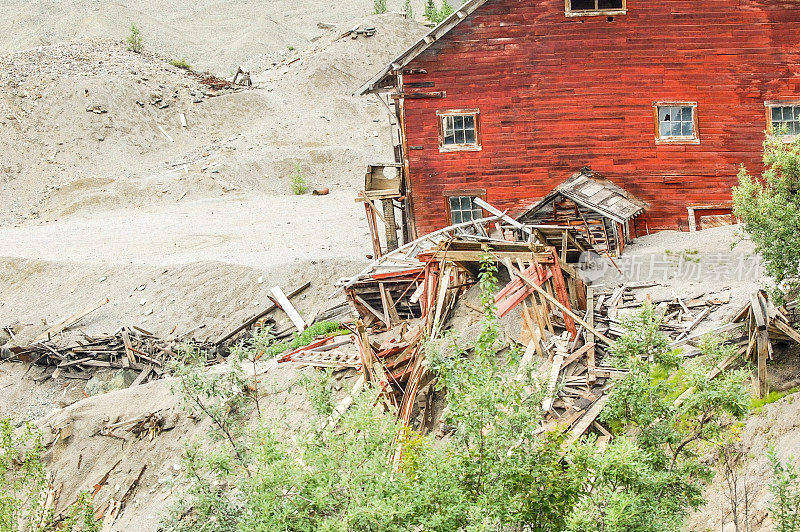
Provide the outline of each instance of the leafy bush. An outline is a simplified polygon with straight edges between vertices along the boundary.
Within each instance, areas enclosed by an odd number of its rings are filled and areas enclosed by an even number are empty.
[[[244,430],[241,415],[247,402],[246,381],[232,368],[232,376],[192,376],[205,368],[197,362],[180,377],[186,401],[207,411],[217,428],[237,424],[236,429],[215,431],[218,438],[231,444],[188,447],[185,459],[191,484],[165,525],[167,530],[198,530],[371,531],[375,530],[589,532],[667,532],[679,530],[688,509],[702,503],[702,484],[711,474],[697,459],[704,443],[716,439],[728,428],[726,420],[743,416],[749,403],[740,373],[723,374],[711,382],[704,377],[709,366],[730,352],[718,342],[706,342],[706,362],[678,370],[679,358],[658,329],[660,318],[650,306],[626,323],[627,331],[613,350],[613,361],[631,372],[615,384],[602,418],[617,434],[604,453],[596,453],[593,436],[566,447],[563,429],[541,432],[543,391],[530,370],[517,377],[518,350],[504,348],[494,310],[496,264],[485,262],[480,277],[485,315],[478,339],[468,351],[453,345],[447,354],[428,344],[429,368],[448,402],[442,419],[454,429],[451,437],[439,440],[399,426],[395,414],[379,407],[378,391],[368,386],[334,428],[326,421],[333,408],[330,372],[301,380],[316,414],[313,425],[298,436],[283,437],[274,426],[261,425],[253,434]],[[277,349],[266,336],[258,336],[240,351]],[[399,444],[399,468],[392,468]],[[299,336],[286,348],[309,339]],[[688,389],[679,403],[673,399]]]
[[[387,12],[387,7],[386,0],[374,0],[374,14],[383,14]]]
[[[766,167],[761,180],[753,177],[743,168],[739,171],[739,186],[733,189],[734,212],[744,223],[745,230],[751,237],[757,252],[763,257],[766,270],[776,281],[781,292],[796,292],[800,286],[800,201],[800,139],[788,144],[779,136],[768,136],[764,144],[764,163]]]
[[[292,192],[296,195],[301,195],[306,193],[309,188],[306,181],[305,177],[303,174],[301,165],[298,163],[296,163],[291,178],[291,186]]]
[[[44,449],[41,434],[35,426],[27,424],[16,434],[10,419],[1,419],[0,424],[0,529],[4,532],[27,532],[57,530],[95,532],[100,530],[100,524],[95,521],[91,495],[82,492],[76,502],[66,509],[63,517],[56,518],[51,508],[44,508],[48,487],[47,476],[43,460]]]
[[[579,531],[597,530],[599,520],[606,531],[679,531],[689,509],[702,505],[702,485],[713,476],[711,469],[700,463],[699,456],[703,449],[717,441],[748,412],[749,396],[746,386],[747,375],[745,371],[726,372],[711,381],[707,377],[708,372],[720,359],[730,356],[733,348],[709,339],[700,346],[705,355],[692,362],[682,362],[678,354],[668,348],[669,340],[659,330],[661,318],[651,305],[645,305],[640,313],[624,322],[625,333],[612,349],[612,363],[629,371],[626,377],[616,382],[600,419],[609,425],[617,436],[604,455],[591,457],[590,467],[595,473],[589,495],[585,497],[571,524],[570,530]]]
[[[770,510],[777,532],[800,532],[800,471],[791,458],[786,464],[780,462],[773,447],[768,449],[767,455],[772,466],[773,480],[770,485],[770,490],[774,497]]]
[[[184,58],[179,60],[175,59],[169,60],[169,64],[175,67],[190,71],[192,70],[192,65],[188,63],[186,59]]]
[[[130,28],[130,32],[127,38],[128,48],[132,51],[136,53],[141,53],[143,45],[143,41],[138,28],[135,24],[132,24]]]

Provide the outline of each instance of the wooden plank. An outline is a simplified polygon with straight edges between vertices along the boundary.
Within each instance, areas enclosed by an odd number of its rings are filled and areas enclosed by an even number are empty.
[[[766,329],[757,331],[757,382],[756,393],[759,398],[765,397],[769,392],[767,368],[767,361],[769,354],[769,337],[768,333]]]
[[[124,348],[128,361],[132,364],[138,363],[130,340],[130,336],[127,330],[123,328],[121,335],[123,342]]]
[[[232,331],[226,334],[216,342],[215,346],[220,346],[241,332],[249,328],[255,324],[261,319],[278,308],[273,302],[268,307],[256,315],[251,317],[242,324]],[[289,293],[287,297],[290,299],[297,296],[311,286],[311,282],[306,282],[305,284]]]
[[[276,286],[271,289],[271,292],[282,309],[285,312],[299,332],[303,332],[307,327],[304,320],[293,306],[288,298],[284,293],[279,286]]]
[[[750,299],[751,303],[751,308],[757,328],[762,331],[766,330],[769,320],[766,313],[765,307],[761,305],[762,296],[757,292],[752,294]]]
[[[593,333],[587,329],[585,335],[587,344],[592,344],[592,346],[587,353],[587,369],[593,369],[596,365],[596,347]],[[594,288],[590,286],[587,286],[587,323],[594,327]],[[587,383],[592,386],[596,381],[596,375],[587,370]]]
[[[593,334],[607,345],[612,346],[614,345],[614,341],[605,336],[596,329],[563,305],[554,297],[518,272],[515,274],[522,279],[527,285],[534,287],[536,291],[548,301],[553,304],[563,312],[568,314],[573,320],[582,325]]]
[[[603,407],[610,397],[609,395],[602,395],[592,406],[576,424],[572,429],[569,437],[565,443],[565,447],[567,447],[579,439],[589,428],[595,421],[602,411]]]
[[[592,343],[588,343],[583,346],[571,354],[565,359],[563,363],[565,367],[579,359],[582,356],[587,353],[596,347],[593,341]]]
[[[792,339],[796,342],[800,343],[800,332],[797,331],[779,319],[774,319],[771,324],[787,336]]]
[[[51,335],[57,334],[67,329],[91,313],[102,307],[110,301],[107,297],[97,302],[92,304],[64,319],[40,334],[34,339],[34,343],[37,342],[48,339]]]
[[[552,408],[559,374],[561,369],[564,358],[562,354],[558,354],[553,357],[553,362],[551,367],[549,380],[547,385],[545,397],[542,403],[542,411],[547,412]]]
[[[443,318],[443,308],[447,295],[447,291],[449,287],[451,267],[450,265],[446,265],[441,273],[439,277],[439,285],[436,298],[436,304],[434,317],[432,326],[431,327],[430,338],[432,339],[436,338],[440,326]]]
[[[153,370],[153,365],[147,365],[132,383],[129,387],[134,387],[139,385],[143,383]]]
[[[668,348],[673,349],[701,339],[709,334],[718,335],[742,327],[743,323],[728,323],[715,328],[707,332],[699,333],[671,342],[668,346]]]

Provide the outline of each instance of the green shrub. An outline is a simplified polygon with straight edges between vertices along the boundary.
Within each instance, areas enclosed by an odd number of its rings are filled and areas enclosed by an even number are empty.
[[[781,295],[800,290],[800,193],[800,139],[787,144],[782,137],[769,135],[764,144],[764,164],[766,168],[761,179],[754,178],[742,167],[739,173],[739,186],[733,189],[734,214],[743,221],[745,230],[750,235],[757,251],[763,258],[766,271],[777,283],[775,295],[779,300]]]
[[[406,18],[411,19],[415,18],[414,17],[413,8],[412,10],[411,0],[404,0],[404,11]]]
[[[770,509],[776,532],[800,532],[800,472],[792,458],[786,463],[781,463],[773,447],[769,447],[767,454],[772,467],[773,479],[770,485],[770,490],[774,497]]]
[[[138,28],[135,24],[132,24],[130,28],[130,32],[127,38],[128,48],[132,51],[136,53],[141,53],[143,45],[143,41]]]
[[[82,492],[76,501],[65,510],[62,517],[56,517],[52,508],[46,508],[42,505],[46,498],[48,488],[47,475],[43,460],[44,448],[40,431],[31,424],[27,424],[16,432],[9,419],[1,419],[0,424],[0,529],[4,532],[34,532],[54,530],[96,532],[100,531],[100,523],[94,520],[91,495]]]
[[[710,381],[705,378],[708,367],[701,360],[682,370],[686,385],[673,376],[679,360],[658,328],[660,318],[650,306],[626,323],[627,331],[613,350],[613,361],[630,370],[628,376],[615,384],[602,419],[615,429],[616,437],[603,454],[595,451],[593,436],[566,446],[567,435],[559,428],[542,433],[544,391],[531,370],[517,377],[519,350],[505,348],[494,307],[496,264],[485,261],[480,277],[485,314],[480,335],[468,350],[452,344],[446,355],[429,343],[425,348],[437,391],[447,395],[443,420],[454,429],[451,437],[439,440],[399,425],[395,412],[382,408],[378,390],[368,385],[335,427],[326,421],[333,408],[330,372],[301,380],[316,414],[310,427],[298,435],[279,435],[280,424],[261,424],[255,432],[244,431],[244,398],[242,377],[190,375],[205,370],[199,362],[181,376],[184,393],[194,405],[214,403],[220,407],[205,408],[216,425],[234,424],[232,445],[188,446],[185,461],[190,484],[165,525],[167,531],[205,530],[368,531],[372,530],[586,532],[678,532],[689,509],[702,504],[702,482],[710,477],[710,469],[698,461],[704,442],[717,441],[726,428],[724,417],[741,417],[748,409],[742,373],[725,373]],[[259,334],[239,350],[281,351],[309,342],[316,334],[336,332],[337,324],[318,324],[319,328],[276,347],[266,334]],[[704,347],[709,366],[728,353],[721,343],[708,342]],[[673,399],[678,388],[691,390],[677,406]]]
[[[293,172],[291,176],[291,186],[292,192],[296,195],[302,195],[306,193],[309,189],[309,188],[302,170],[300,163],[296,163]]]
[[[755,412],[760,412],[765,405],[774,403],[787,396],[800,391],[800,387],[796,387],[783,391],[771,391],[769,394],[762,398],[752,397],[750,409]]]
[[[387,12],[387,7],[386,0],[374,0],[374,14],[383,14]]]
[[[169,60],[169,64],[175,67],[189,71],[193,70],[192,69],[192,65],[188,63],[186,59],[184,58],[179,60],[175,59]]]

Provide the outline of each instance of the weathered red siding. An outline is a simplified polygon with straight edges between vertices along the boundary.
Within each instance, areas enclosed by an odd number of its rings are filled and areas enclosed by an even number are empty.
[[[765,100],[800,100],[800,0],[628,0],[627,16],[565,18],[563,0],[490,0],[407,67],[427,69],[427,74],[404,75],[404,82],[434,82],[435,87],[407,88],[407,92],[447,91],[443,99],[405,99],[405,115],[408,146],[420,148],[408,150],[416,227],[420,234],[447,225],[443,193],[456,189],[486,189],[486,200],[501,208],[521,211],[585,165],[652,205],[638,225],[641,234],[645,218],[649,229],[687,229],[687,204],[730,201],[730,191],[742,163],[752,172],[761,171],[761,146],[766,125]],[[663,145],[655,143],[653,103],[659,101],[697,101],[700,144]],[[436,110],[479,108],[483,151],[439,153]]]

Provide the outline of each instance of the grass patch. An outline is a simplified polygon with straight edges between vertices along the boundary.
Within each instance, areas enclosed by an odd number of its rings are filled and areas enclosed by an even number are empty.
[[[324,335],[326,336],[344,334],[349,334],[347,330],[342,328],[340,322],[324,321],[313,324],[300,334],[296,334],[292,340],[271,345],[265,352],[266,358],[272,358],[287,351],[293,350],[310,344],[316,337]]]
[[[177,59],[173,59],[169,61],[169,64],[175,67],[190,71],[192,70],[192,65],[188,63],[186,59],[184,58],[179,60]]]
[[[783,391],[773,391],[763,398],[751,398],[751,411],[758,413],[762,410],[764,406],[778,401],[787,396],[800,391],[800,387],[796,387]]]

